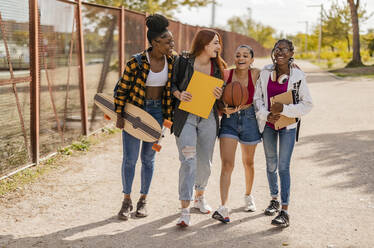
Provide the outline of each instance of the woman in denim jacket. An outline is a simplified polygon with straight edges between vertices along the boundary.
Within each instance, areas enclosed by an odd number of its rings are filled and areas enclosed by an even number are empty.
[[[212,209],[205,201],[204,194],[211,171],[212,157],[216,138],[218,134],[219,122],[218,115],[217,100],[207,120],[178,108],[180,101],[191,101],[193,95],[186,91],[194,70],[210,75],[217,78],[223,78],[223,70],[227,66],[220,56],[222,45],[222,41],[220,36],[215,30],[203,29],[198,32],[194,37],[190,56],[187,58],[182,56],[177,59],[174,65],[172,84],[172,93],[177,99],[177,103],[174,115],[173,131],[176,137],[176,141],[178,148],[181,165],[179,173],[179,198],[181,202],[181,216],[176,225],[183,227],[190,225],[190,213],[188,208],[193,198],[193,188],[195,188],[195,197],[194,206],[199,209],[202,213],[210,213]],[[212,93],[216,99],[220,99],[222,92],[222,88],[216,87]]]

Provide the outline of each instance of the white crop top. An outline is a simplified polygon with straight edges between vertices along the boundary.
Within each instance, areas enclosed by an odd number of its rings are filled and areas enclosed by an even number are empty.
[[[159,86],[165,86],[168,80],[168,63],[166,57],[165,58],[165,63],[164,67],[162,71],[156,73],[151,70],[149,72],[148,76],[146,80],[146,86],[154,86],[152,87]],[[150,61],[148,52],[146,52],[146,54],[148,61]]]

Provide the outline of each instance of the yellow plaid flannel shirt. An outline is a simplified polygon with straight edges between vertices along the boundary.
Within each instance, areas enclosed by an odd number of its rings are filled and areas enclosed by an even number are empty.
[[[148,76],[150,69],[150,65],[146,57],[146,51],[143,51],[141,55],[142,66],[140,71],[137,61],[133,56],[127,63],[125,69],[121,78],[118,83],[118,87],[114,98],[115,108],[115,112],[119,113],[123,113],[124,109],[125,103],[130,103],[142,108],[143,108],[145,99],[145,94],[146,80]],[[168,80],[164,88],[162,96],[162,100],[163,118],[172,121],[172,106],[171,83],[171,77],[173,65],[173,57],[167,57],[168,67]],[[150,51],[151,47],[147,50]]]

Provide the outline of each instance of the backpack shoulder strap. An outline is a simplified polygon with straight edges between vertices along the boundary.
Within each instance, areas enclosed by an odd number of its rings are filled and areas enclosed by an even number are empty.
[[[134,57],[137,63],[138,69],[141,70],[143,62],[142,63],[141,56],[142,58],[142,53],[138,53],[131,56]]]

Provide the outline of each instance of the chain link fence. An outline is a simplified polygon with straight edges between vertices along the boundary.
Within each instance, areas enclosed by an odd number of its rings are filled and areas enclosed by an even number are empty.
[[[0,163],[0,177],[27,164],[38,163],[40,157],[44,157],[84,135],[88,135],[106,124],[103,115],[93,102],[94,94],[98,92],[112,93],[114,86],[124,67],[125,62],[131,55],[143,50],[147,45],[146,37],[145,14],[125,9],[86,3],[79,0],[9,0],[0,2]],[[270,52],[252,38],[231,32],[216,30],[221,34],[223,41],[223,57],[229,65],[233,63],[235,48],[241,44],[248,44],[253,48],[257,57],[267,56]],[[189,49],[194,35],[201,27],[193,26],[170,20],[170,29],[174,36],[177,53]],[[37,46],[32,46],[34,40]]]

